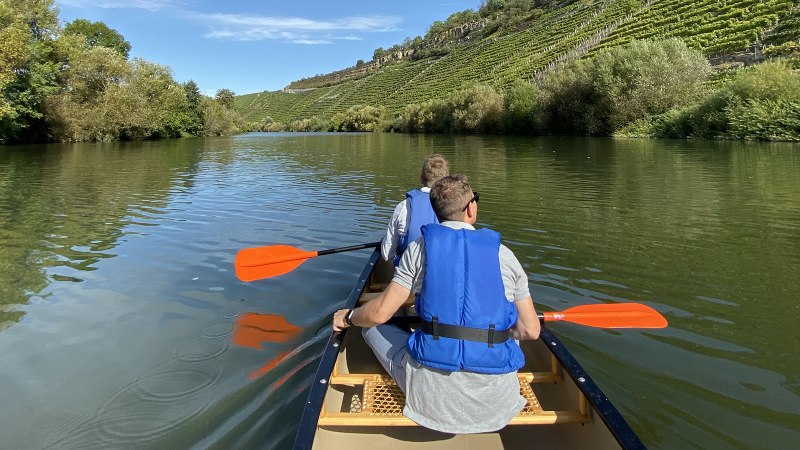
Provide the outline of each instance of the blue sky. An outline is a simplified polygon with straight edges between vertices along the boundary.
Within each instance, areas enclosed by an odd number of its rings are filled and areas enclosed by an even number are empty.
[[[56,0],[62,22],[68,22],[78,18],[102,22],[121,33],[132,45],[131,56],[162,64],[171,68],[177,81],[195,80],[204,94],[213,95],[218,89],[227,88],[239,94],[281,89],[295,80],[352,66],[359,59],[370,60],[375,49],[401,43],[405,37],[423,35],[434,20],[444,20],[453,12],[478,8],[481,0],[449,1],[406,0],[402,1],[340,1],[300,0],[291,1],[195,0]]]

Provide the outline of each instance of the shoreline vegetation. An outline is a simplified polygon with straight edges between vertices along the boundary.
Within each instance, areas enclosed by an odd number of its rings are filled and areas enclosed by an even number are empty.
[[[371,62],[294,82],[283,92],[238,95],[221,88],[213,98],[201,95],[195,82],[175,82],[170,68],[139,59],[129,60],[130,42],[103,23],[79,19],[61,26],[53,1],[0,0],[0,144],[131,140],[228,135],[251,131],[293,131],[516,134],[800,141],[800,6],[788,0],[664,0],[660,1],[610,0],[597,4],[589,0],[484,0],[477,11],[465,10],[433,23],[424,37],[418,36],[388,49],[376,49]],[[724,62],[730,56],[755,44],[757,57],[743,63]],[[474,60],[493,61],[479,76],[467,64]],[[550,64],[532,62],[549,51]]]
[[[578,60],[548,74],[539,85],[518,81],[505,91],[498,91],[488,84],[470,84],[446,97],[406,106],[395,118],[388,117],[385,108],[363,105],[354,106],[328,120],[316,116],[284,124],[268,118],[252,126],[253,131],[280,132],[337,131],[378,131],[412,133],[474,133],[532,135],[569,135],[662,138],[690,138],[783,141],[800,141],[800,74],[786,61],[776,58],[734,73],[711,87],[712,68],[700,52],[690,49],[678,38],[661,41],[635,41],[625,46],[600,51],[593,59]]]
[[[0,0],[0,144],[58,142],[134,140],[236,134],[246,129],[246,122],[234,108],[235,94],[228,89],[220,89],[213,98],[202,95],[193,80],[182,83],[175,81],[169,67],[139,59],[130,60],[128,56],[131,46],[120,34],[103,23],[77,19],[62,26],[54,1]]]

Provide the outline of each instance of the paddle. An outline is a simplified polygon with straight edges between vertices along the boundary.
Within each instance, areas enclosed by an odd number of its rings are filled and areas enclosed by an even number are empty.
[[[618,303],[614,304],[603,304],[583,305],[570,308],[560,312],[546,312],[538,314],[541,321],[548,322],[564,321],[586,326],[600,328],[665,328],[668,324],[667,320],[656,310],[646,305],[638,303]]]
[[[381,242],[374,242],[364,244],[318,251],[306,251],[287,245],[275,245],[243,249],[237,253],[235,260],[235,269],[237,277],[242,281],[247,282],[282,275],[293,270],[307,260],[319,256],[368,248],[374,248],[379,246]]]
[[[668,324],[666,319],[661,314],[651,307],[637,303],[619,303],[615,304],[597,304],[576,306],[560,312],[545,312],[538,315],[543,322],[569,322],[590,327],[611,329],[622,328],[631,328],[648,329],[665,328]],[[286,321],[281,316],[271,315],[263,315],[257,320],[258,336],[258,343],[250,346],[260,345],[261,342],[284,342],[288,339],[286,333],[290,333],[289,340],[298,331],[297,327]],[[413,324],[419,322],[419,316],[401,316],[390,319],[389,323],[396,324]],[[252,321],[248,319],[248,325],[252,326]]]
[[[541,322],[568,322],[590,327],[610,329],[629,328],[650,329],[665,328],[668,324],[667,320],[661,314],[651,307],[637,303],[619,303],[615,304],[597,304],[576,306],[560,312],[545,312],[537,314]],[[390,319],[390,323],[399,324],[411,324],[419,322],[419,316],[404,316]]]

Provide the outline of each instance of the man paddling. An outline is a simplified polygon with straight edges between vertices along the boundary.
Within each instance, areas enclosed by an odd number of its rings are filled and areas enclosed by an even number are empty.
[[[409,244],[387,289],[376,299],[357,309],[336,311],[333,318],[333,329],[338,331],[352,325],[361,326],[365,340],[383,366],[406,394],[405,416],[428,428],[447,433],[475,433],[495,431],[505,426],[527,403],[520,394],[516,372],[524,363],[524,357],[515,339],[538,339],[540,325],[529,290],[527,276],[513,253],[500,243],[500,234],[488,229],[475,230],[479,195],[472,190],[465,176],[454,175],[440,179],[430,190],[431,205],[442,223],[422,226],[422,237]],[[410,334],[396,326],[385,324],[403,304],[411,292],[417,293],[416,308],[422,320],[420,328]]]
[[[449,163],[441,154],[431,154],[424,161],[420,175],[421,188],[408,191],[405,199],[396,206],[381,245],[381,252],[383,259],[387,261],[392,260],[395,266],[399,264],[400,257],[410,243],[417,239],[421,234],[421,226],[430,223],[439,223],[430,203],[429,196],[430,189],[436,181],[449,174]]]

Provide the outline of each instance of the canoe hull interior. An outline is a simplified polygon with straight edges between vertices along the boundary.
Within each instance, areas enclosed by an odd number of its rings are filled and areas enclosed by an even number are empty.
[[[320,366],[295,443],[295,449],[405,449],[531,449],[535,448],[598,449],[644,448],[642,443],[617,411],[552,332],[546,329],[538,341],[523,341],[521,345],[526,358],[526,365],[519,371],[521,392],[530,402],[510,424],[497,432],[459,435],[441,433],[416,425],[401,414],[404,398],[375,358],[356,327],[345,332],[343,340],[331,339]],[[347,302],[352,304],[370,298],[385,287],[393,270],[383,265],[375,252]]]

